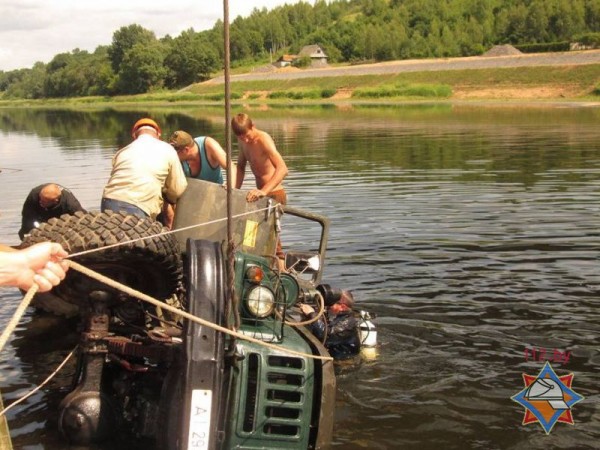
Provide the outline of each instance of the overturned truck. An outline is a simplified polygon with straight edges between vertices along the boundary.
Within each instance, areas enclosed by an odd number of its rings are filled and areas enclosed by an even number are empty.
[[[332,436],[335,388],[334,367],[324,346],[290,314],[296,302],[319,304],[329,290],[320,288],[328,231],[327,218],[285,206],[286,222],[289,217],[311,229],[312,248],[286,252],[286,270],[281,272],[274,254],[282,206],[265,199],[248,204],[242,191],[232,192],[234,258],[228,262],[226,247],[226,191],[219,185],[191,179],[190,184],[177,205],[174,232],[168,234],[159,223],[118,212],[80,213],[51,220],[31,233],[24,245],[49,240],[61,243],[78,263],[170,305],[167,311],[70,269],[66,279],[49,294],[38,294],[34,302],[40,307],[59,313],[78,314],[82,322],[77,366],[72,389],[59,406],[59,427],[66,440],[79,446],[126,436],[144,440],[151,447],[168,450],[289,448],[294,449],[328,448]],[[237,335],[227,334],[199,322],[180,318],[172,309],[186,312],[203,320],[236,331]],[[233,286],[227,286],[227,264],[233,263]],[[232,302],[227,301],[227,292],[232,288]]]

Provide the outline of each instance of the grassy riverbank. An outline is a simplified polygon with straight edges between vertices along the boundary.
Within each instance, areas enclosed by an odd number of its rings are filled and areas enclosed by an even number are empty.
[[[504,99],[551,100],[570,99],[595,100],[597,96],[595,92],[600,80],[600,64],[585,65],[453,70],[396,73],[391,74],[311,78],[293,78],[284,80],[242,81],[232,83],[232,96],[244,100],[263,99],[274,100],[272,93],[287,92],[298,93],[307,92],[310,99],[311,92],[335,92],[331,99],[341,99],[364,100],[369,99],[412,100],[437,98],[441,100],[466,99],[486,99],[491,100]],[[223,89],[222,84],[208,82],[190,86],[189,91],[205,98],[218,95]]]
[[[581,65],[429,71],[357,76],[353,75],[313,78],[295,78],[291,72],[289,78],[279,80],[239,81],[233,76],[231,86],[231,96],[233,104],[303,104],[349,102],[361,102],[383,103],[409,101],[469,101],[473,100],[506,101],[569,101],[592,102],[600,101],[600,64]],[[0,106],[47,106],[86,107],[143,103],[152,104],[200,104],[215,105],[222,104],[224,97],[223,83],[209,81],[194,85],[180,91],[166,91],[132,96],[94,97],[42,100],[0,100]]]

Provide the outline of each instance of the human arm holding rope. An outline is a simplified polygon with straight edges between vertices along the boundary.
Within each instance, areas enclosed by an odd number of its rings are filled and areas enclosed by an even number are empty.
[[[0,244],[0,286],[12,286],[27,290],[37,283],[40,292],[47,292],[60,283],[65,277],[68,267],[67,261],[63,259],[69,255],[58,243],[44,242],[19,250]]]

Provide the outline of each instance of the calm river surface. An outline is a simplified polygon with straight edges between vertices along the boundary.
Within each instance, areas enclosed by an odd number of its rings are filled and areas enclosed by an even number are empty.
[[[365,358],[358,367],[339,369],[334,447],[348,449],[501,449],[598,448],[600,440],[600,228],[600,109],[567,106],[536,108],[431,105],[394,107],[316,108],[249,110],[258,126],[272,134],[290,169],[287,184],[290,204],[327,215],[332,221],[324,282],[353,289],[361,307],[376,314],[380,345],[374,358]],[[224,144],[222,112],[195,108],[142,110],[38,111],[0,109],[0,242],[16,245],[22,203],[32,186],[51,181],[68,186],[88,209],[97,210],[114,150],[129,141],[129,128],[136,119],[149,113],[163,125],[164,136],[180,127],[197,135],[210,134]],[[0,387],[8,404],[42,382],[73,347],[76,339],[58,321],[29,312],[2,356]],[[586,398],[572,407],[573,425],[558,422],[548,436],[538,423],[522,425],[525,409],[510,398],[525,388],[522,374],[537,376],[548,359],[558,376],[574,374],[572,389]],[[16,449],[66,449],[57,432],[55,405],[66,394],[70,373],[68,369],[23,404],[7,413]],[[0,320],[6,324],[21,297],[14,289],[1,289]]]

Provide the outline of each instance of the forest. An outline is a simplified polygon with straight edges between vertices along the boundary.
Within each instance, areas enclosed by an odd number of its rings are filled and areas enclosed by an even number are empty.
[[[318,44],[324,49],[330,64],[341,63],[349,64],[419,58],[452,57],[480,55],[495,45],[511,44],[524,51],[545,51],[568,50],[571,41],[597,46],[600,40],[600,0],[318,0],[311,2],[301,2],[272,9],[254,9],[248,17],[236,17],[230,25],[230,51],[232,67],[266,65],[285,54],[297,54],[304,45]],[[224,62],[223,35],[223,21],[217,21],[211,29],[202,31],[187,30],[174,37],[169,35],[159,38],[152,31],[134,23],[113,32],[112,41],[90,52],[78,49],[55,55],[50,62],[36,62],[33,67],[0,72],[0,99],[32,99],[126,95],[177,89],[208,79],[222,71]]]

